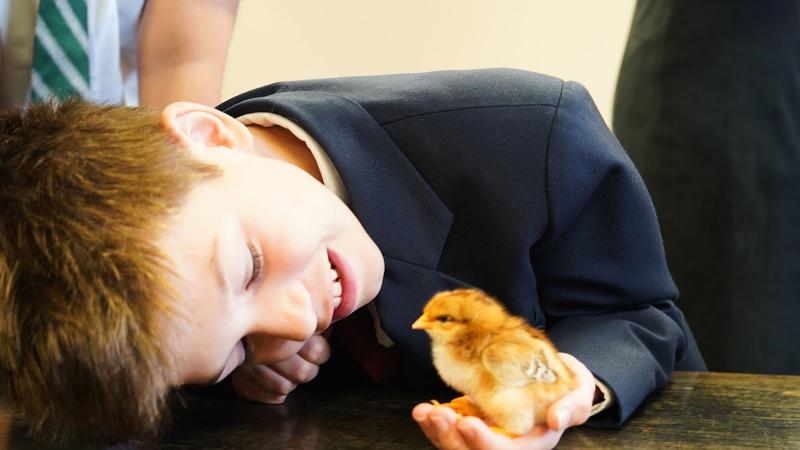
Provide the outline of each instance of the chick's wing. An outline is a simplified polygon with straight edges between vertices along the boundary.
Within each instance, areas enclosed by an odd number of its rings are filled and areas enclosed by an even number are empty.
[[[483,366],[502,384],[508,386],[520,387],[533,383],[551,384],[556,382],[556,374],[548,364],[549,359],[547,354],[548,348],[535,341],[531,342],[500,342],[489,345],[484,350],[481,356]]]

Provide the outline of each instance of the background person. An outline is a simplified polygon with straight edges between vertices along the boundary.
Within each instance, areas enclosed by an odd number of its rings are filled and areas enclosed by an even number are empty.
[[[51,95],[61,96],[74,95],[104,103],[165,105],[174,100],[190,100],[211,105],[220,102],[223,72],[239,0],[202,0],[184,1],[160,0],[1,0],[0,5],[0,43],[3,47],[0,62],[0,109],[10,109],[24,105],[31,99],[43,99]],[[34,75],[37,71],[53,74],[57,81]]]
[[[800,353],[795,342],[800,341],[800,301],[796,298],[800,287],[800,235],[796,231],[800,218],[800,47],[800,3],[782,1],[718,0],[701,2],[640,0],[637,4],[617,87],[613,121],[616,134],[646,181],[657,211],[670,267],[680,291],[680,302],[711,370],[722,371],[800,374]]]

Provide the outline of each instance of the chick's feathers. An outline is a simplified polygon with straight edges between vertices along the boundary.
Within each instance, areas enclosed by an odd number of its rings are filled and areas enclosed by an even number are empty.
[[[480,290],[472,289],[460,289],[437,294],[428,302],[421,317],[414,323],[413,328],[425,330],[431,336],[433,362],[439,374],[448,385],[470,397],[486,418],[503,429],[517,435],[527,434],[536,423],[544,423],[547,406],[577,386],[577,380],[569,368],[561,361],[554,346],[541,331],[528,325],[524,319],[509,314],[501,304]]]

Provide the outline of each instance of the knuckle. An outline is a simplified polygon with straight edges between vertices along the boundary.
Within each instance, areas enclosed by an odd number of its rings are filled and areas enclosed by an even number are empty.
[[[304,364],[299,364],[295,372],[296,379],[295,381],[299,383],[304,383],[312,380],[316,376],[318,372],[318,368],[315,364],[306,363]]]
[[[321,364],[327,360],[329,356],[329,347],[326,339],[321,336],[314,336],[306,345],[303,349],[301,356],[305,359],[310,362]]]
[[[279,395],[283,395],[284,396],[289,394],[295,389],[297,385],[287,379],[282,379],[277,382],[275,386],[275,393]]]
[[[284,402],[286,398],[286,395],[280,395],[266,394],[261,397],[258,401],[262,403],[269,404],[280,404]]]

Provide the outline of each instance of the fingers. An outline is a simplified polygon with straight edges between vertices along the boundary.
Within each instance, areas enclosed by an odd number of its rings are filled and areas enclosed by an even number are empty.
[[[262,365],[257,365],[263,367],[267,367],[273,371],[286,379],[295,385],[309,382],[316,377],[319,371],[319,366],[306,360],[298,355],[294,355],[286,360],[266,366]]]
[[[330,356],[330,348],[326,339],[321,336],[314,336],[301,347],[296,354],[282,361],[267,365],[266,364],[248,363],[237,368],[232,375],[232,383],[238,395],[249,400],[270,404],[282,403],[288,394],[292,392],[299,384],[306,383],[314,379],[319,372],[319,365],[327,361]]]
[[[594,377],[585,365],[571,355],[564,353],[559,353],[560,357],[564,362],[575,374],[578,380],[578,387],[555,402],[547,410],[547,423],[550,428],[562,431],[568,427],[582,424],[588,420],[592,405],[596,385]]]
[[[465,417],[459,422],[458,426],[459,432],[468,448],[476,450],[505,449],[517,448],[513,440],[503,435],[491,431],[487,425],[481,420],[475,417]]]
[[[470,449],[464,442],[458,429],[457,424],[458,420],[455,412],[449,408],[424,403],[416,406],[412,411],[412,416],[419,425],[423,432],[433,445],[440,449],[453,450],[465,450]]]
[[[297,355],[295,355],[286,361],[269,366],[261,364],[246,364],[239,367],[234,371],[232,380],[234,387],[239,395],[247,399],[269,404],[282,403],[287,395],[293,391],[299,384],[309,381],[315,377],[318,372],[318,366],[309,363]]]
[[[281,388],[269,387],[263,385],[268,382],[255,373],[253,366],[241,366],[233,372],[231,380],[235,390],[240,397],[248,400],[268,404],[279,404],[284,402],[287,395],[294,387],[290,389],[285,386]]]
[[[513,448],[529,450],[549,450],[555,447],[559,442],[563,434],[564,430],[555,430],[543,425],[537,425],[531,432],[524,436],[512,440],[513,444]]]
[[[467,417],[459,418],[450,408],[423,403],[416,406],[412,411],[412,416],[428,439],[438,448],[445,449],[493,450],[498,449],[523,449],[528,450],[551,449],[557,445],[563,433],[542,425],[536,426],[529,434],[513,439],[493,431],[483,421],[476,417]]]
[[[475,450],[516,449],[533,450],[548,450],[554,448],[558,443],[563,433],[538,424],[529,434],[512,439],[504,435],[494,432],[481,420],[475,417],[465,417],[459,422],[458,427],[468,448]]]
[[[327,339],[322,335],[313,335],[300,350],[298,353],[302,358],[309,362],[317,365],[321,365],[328,361],[331,355],[330,346]]]
[[[268,365],[273,370],[288,380],[296,385],[306,383],[314,379],[319,372],[319,366],[328,360],[330,356],[330,347],[326,339],[318,335],[314,335],[296,354],[282,361]]]

